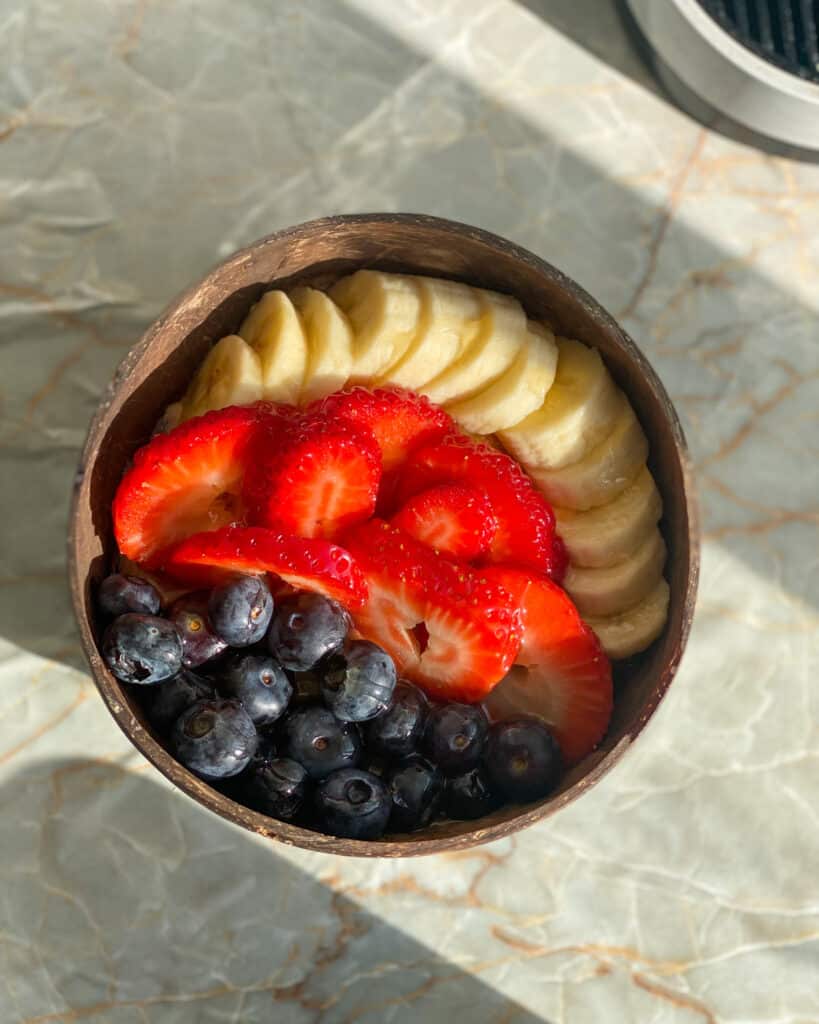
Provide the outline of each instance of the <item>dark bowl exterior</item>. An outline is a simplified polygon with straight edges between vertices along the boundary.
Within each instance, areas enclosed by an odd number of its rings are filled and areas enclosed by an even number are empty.
[[[132,743],[175,785],[215,813],[258,834],[300,847],[345,855],[397,857],[460,850],[506,836],[558,811],[600,779],[618,762],[651,717],[676,673],[688,636],[694,608],[699,566],[698,522],[691,467],[681,426],[665,389],[639,349],[604,309],[572,280],[535,255],[493,234],[458,223],[415,214],[363,214],[323,218],[277,232],[234,254],[174,301],[123,359],[93,418],[75,481],[70,520],[69,549],[70,588],[83,646],[96,684],[111,714]],[[91,593],[115,556],[110,510],[112,497],[127,460],[148,437],[163,407],[181,395],[194,368],[215,339],[236,330],[250,305],[266,288],[305,281],[319,285],[362,267],[445,276],[516,295],[530,316],[547,320],[560,333],[570,335],[599,349],[615,379],[630,398],[651,444],[650,464],[664,501],[663,533],[669,550],[667,574],[671,587],[669,618],[663,634],[646,653],[618,666],[615,709],[609,733],[600,748],[569,772],[549,798],[527,807],[507,807],[478,822],[444,822],[420,833],[371,842],[338,839],[274,820],[235,803],[188,772],[161,745],[126,689],[108,672],[98,653]]]

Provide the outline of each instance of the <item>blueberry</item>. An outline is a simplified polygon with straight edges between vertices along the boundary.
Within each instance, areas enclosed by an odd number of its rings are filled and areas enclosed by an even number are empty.
[[[463,774],[447,779],[446,802],[446,812],[448,817],[457,820],[473,820],[487,815],[498,806],[499,802],[492,788],[485,770],[479,766]]]
[[[365,748],[362,754],[362,759],[358,767],[359,767],[382,779],[386,779],[389,774],[391,767],[390,762],[378,755],[369,755]]]
[[[139,577],[120,574],[112,574],[105,578],[100,585],[97,598],[100,611],[105,615],[113,618],[129,612],[152,615],[159,613],[161,603],[160,594],[150,582]]]
[[[176,624],[181,636],[183,645],[183,662],[186,667],[196,667],[220,655],[227,647],[227,643],[213,631],[208,616],[208,605],[209,593],[205,591],[198,591],[178,597],[168,608],[167,617]]]
[[[399,680],[396,685],[391,703],[388,709],[365,727],[365,742],[372,751],[391,758],[399,758],[407,756],[415,751],[422,737],[429,705],[424,693],[406,680]]]
[[[321,686],[323,682],[318,675],[312,672],[296,672],[291,675],[294,691],[291,701],[291,707],[320,703],[322,696]]]
[[[220,678],[220,690],[225,696],[234,698],[240,701],[258,728],[270,725],[281,717],[287,707],[293,691],[290,681],[282,668],[275,659],[268,655],[247,654],[236,657],[229,662]]]
[[[149,688],[146,694],[147,701],[146,708],[149,720],[159,732],[165,733],[169,731],[176,720],[188,706],[198,701],[215,698],[216,692],[211,682],[190,671],[182,669],[177,675],[158,686]]]
[[[533,800],[546,795],[557,783],[561,769],[561,756],[557,742],[547,727],[539,720],[532,717],[523,716],[495,723],[490,730],[485,757],[486,769],[495,788],[510,800],[523,802]]]
[[[274,602],[268,586],[263,578],[255,576],[240,576],[214,589],[211,593],[208,604],[208,616],[214,632],[229,645],[235,647],[247,647],[263,639],[273,615]]]
[[[405,832],[428,825],[438,810],[444,793],[444,778],[441,770],[419,755],[413,755],[395,767],[388,777],[387,783],[392,802],[390,825],[396,831]]]
[[[250,767],[258,766],[263,762],[275,760],[278,756],[279,743],[277,735],[273,732],[260,732],[258,738],[258,742],[256,751],[253,756]]]
[[[278,603],[268,637],[269,649],[285,668],[292,671],[309,671],[324,657],[339,650],[343,643],[350,626],[350,617],[339,604],[321,595],[309,593],[299,593]]]
[[[368,641],[360,640],[348,643],[342,652],[331,656],[323,665],[322,695],[326,704],[338,718],[344,721],[363,722],[374,718],[383,713],[389,706],[396,683],[396,669],[391,657],[379,646]]]
[[[459,703],[451,703],[434,706],[428,715],[423,742],[425,754],[448,775],[460,774],[477,764],[481,757],[488,730],[488,722],[484,712],[479,706]]]
[[[183,648],[181,638],[176,627],[168,620],[155,616],[136,613],[127,613],[118,617],[107,627],[102,640],[102,655],[110,671],[121,681],[146,685],[158,683],[175,676],[182,667]]]
[[[305,767],[312,778],[320,779],[339,769],[357,765],[360,755],[360,740],[356,725],[338,721],[328,709],[318,706],[300,708],[291,713],[284,722],[284,751],[287,756],[299,762]]]
[[[257,749],[258,739],[255,727],[250,717],[238,701],[217,699],[199,701],[187,708],[177,720],[173,728],[172,741],[177,758],[185,767],[206,778],[222,778],[236,775],[248,765]]]
[[[383,834],[389,818],[391,807],[390,796],[383,782],[373,774],[356,768],[344,768],[329,775],[317,786],[315,802],[321,825],[330,834],[345,838],[362,839],[375,839]]]
[[[243,776],[243,794],[248,806],[277,819],[291,821],[296,818],[303,806],[309,791],[310,781],[305,768],[297,762],[288,758],[275,758],[270,760],[252,763],[246,778]]]

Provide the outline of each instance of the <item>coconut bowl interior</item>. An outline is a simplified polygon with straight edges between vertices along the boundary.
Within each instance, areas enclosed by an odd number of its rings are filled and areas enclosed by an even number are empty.
[[[340,854],[396,857],[462,849],[513,833],[554,812],[582,794],[620,759],[648,721],[674,676],[686,642],[693,611],[698,569],[696,513],[687,452],[677,416],[660,381],[638,348],[603,309],[575,283],[546,262],[500,238],[464,225],[416,215],[385,214],[327,218],[276,233],[233,255],[170,305],[122,362],[93,419],[76,480],[71,517],[69,548],[71,589],[82,640],[97,687],[118,724],[138,749],[180,789],[216,813],[254,832],[298,846]],[[556,331],[596,347],[635,408],[650,443],[649,463],[665,504],[661,526],[668,548],[667,576],[672,591],[665,633],[642,655],[617,665],[615,708],[608,735],[598,750],[568,772],[549,798],[528,806],[508,806],[478,822],[443,822],[421,832],[369,842],[338,839],[273,820],[233,802],[184,769],[162,747],[128,690],[106,670],[99,656],[92,600],[96,584],[111,568],[116,555],[110,510],[115,489],[128,459],[148,438],[163,408],[181,395],[211,343],[236,330],[249,308],[265,289],[304,282],[322,285],[361,267],[443,276],[515,295],[531,317],[547,320]]]

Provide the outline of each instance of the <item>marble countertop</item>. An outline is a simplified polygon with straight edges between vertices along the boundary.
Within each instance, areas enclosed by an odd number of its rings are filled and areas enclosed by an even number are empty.
[[[466,1019],[477,1024],[598,1022],[805,1024],[819,1021],[819,475],[819,168],[771,156],[702,128],[666,103],[638,61],[608,0],[309,0],[178,0],[3,0],[0,9],[0,846],[0,1020],[5,1024],[256,1022],[341,1024]],[[326,213],[375,209],[422,211],[472,222],[518,241],[571,273],[622,320],[655,365],[681,412],[696,462],[705,516],[701,595],[688,654],[663,706],[628,757],[594,790],[558,816],[512,839],[461,855],[392,863],[341,860],[266,844],[226,824],[171,789],[119,734],[83,668],[63,578],[68,493],[86,425],[118,359],[172,296],[229,251],[278,227]]]

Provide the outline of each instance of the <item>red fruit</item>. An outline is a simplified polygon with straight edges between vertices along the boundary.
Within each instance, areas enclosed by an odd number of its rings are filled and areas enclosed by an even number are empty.
[[[224,408],[187,421],[168,433],[158,435],[135,453],[132,467],[123,476],[113,502],[114,533],[121,553],[129,559],[149,565],[155,564],[156,554],[168,546],[193,533],[243,520],[243,509],[240,494],[249,443],[261,420],[267,420],[267,409],[248,406]]]
[[[381,451],[384,471],[388,472],[404,461],[409,454],[419,446],[441,437],[455,429],[454,421],[443,409],[434,405],[426,398],[411,391],[396,387],[391,387],[369,390],[363,387],[356,387],[348,390],[337,392],[311,406],[309,411],[330,419],[342,417],[368,429],[372,432]]]
[[[392,520],[393,524],[428,546],[454,558],[470,561],[487,552],[497,529],[497,521],[488,498],[482,491],[454,484],[442,484],[411,497]]]
[[[550,569],[546,574],[554,583],[561,584],[566,574],[569,564],[569,559],[568,552],[560,536],[555,535],[553,540],[551,560],[550,561]]]
[[[485,575],[508,590],[520,603],[523,614],[524,635],[515,666],[490,694],[486,702],[487,711],[496,719],[522,714],[536,715],[548,724],[558,741],[565,761],[569,764],[579,761],[594,749],[604,736],[611,716],[613,701],[611,666],[594,633],[582,620],[567,594],[550,580],[514,569],[499,566],[486,568]]]
[[[551,575],[556,572],[554,517],[552,510],[517,463],[504,453],[460,435],[452,435],[416,451],[402,469],[398,486],[398,497],[403,501],[420,491],[441,483],[458,482],[481,490],[489,500],[498,522],[498,527],[486,558],[487,562],[513,564]]]
[[[330,538],[346,527],[370,517],[374,511],[381,474],[380,453],[372,433],[343,419],[328,420],[311,414],[292,422],[285,434],[275,428],[268,433],[261,431],[253,444],[243,490],[249,521],[283,533],[309,538],[319,537]]]
[[[514,661],[520,642],[520,616],[514,601],[504,588],[486,580],[481,572],[446,559],[395,526],[375,518],[350,530],[344,540],[367,580],[368,598],[363,608],[352,615],[360,635],[383,646],[394,659],[400,674],[418,683],[434,698],[478,702],[506,673]]]
[[[196,586],[214,586],[232,573],[259,574],[272,573],[296,589],[314,591],[336,600],[350,608],[361,606],[366,597],[366,582],[349,551],[325,540],[283,536],[263,527],[228,527],[191,536],[165,554],[165,571],[174,578]]]

